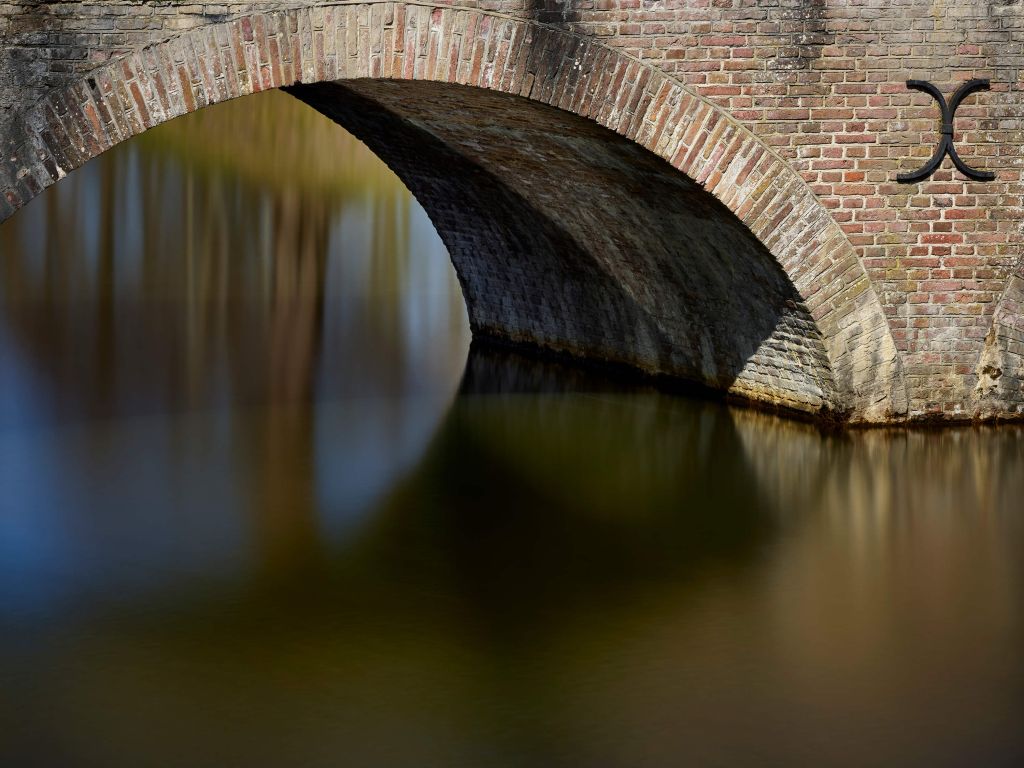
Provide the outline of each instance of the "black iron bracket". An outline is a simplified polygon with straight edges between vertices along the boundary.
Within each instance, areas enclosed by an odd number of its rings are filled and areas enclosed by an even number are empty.
[[[950,156],[956,168],[964,175],[973,180],[990,181],[996,178],[995,172],[981,171],[970,167],[959,157],[953,142],[954,122],[955,114],[963,99],[972,93],[990,88],[990,81],[986,79],[973,79],[966,82],[957,89],[948,104],[943,95],[936,86],[929,82],[920,80],[908,80],[906,84],[908,88],[924,92],[932,96],[939,104],[942,121],[940,142],[935,152],[925,166],[913,172],[898,174],[897,181],[903,183],[917,182],[928,178],[938,169],[946,154]]]

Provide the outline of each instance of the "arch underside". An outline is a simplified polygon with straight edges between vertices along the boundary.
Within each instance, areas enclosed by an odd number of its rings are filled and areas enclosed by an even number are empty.
[[[810,412],[836,409],[834,383],[820,333],[800,297],[773,257],[730,211],[690,179],[630,140],[576,115],[520,97],[451,84],[363,79],[292,87],[287,90],[359,137],[395,171],[424,207],[449,250],[461,282],[474,336],[533,346],[679,378],[764,403]]]

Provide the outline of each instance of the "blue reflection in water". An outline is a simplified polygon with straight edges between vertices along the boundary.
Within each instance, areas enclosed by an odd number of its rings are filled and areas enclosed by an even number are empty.
[[[82,598],[122,600],[191,578],[232,579],[256,567],[298,527],[320,528],[329,540],[345,536],[417,461],[454,394],[469,342],[465,310],[445,249],[423,211],[390,172],[353,139],[328,121],[309,127],[306,107],[273,93],[270,117],[306,134],[297,147],[281,141],[250,158],[234,146],[230,129],[204,128],[217,151],[200,157],[179,145],[199,116],[163,127],[88,164],[0,228],[0,615],[65,610]],[[349,157],[332,179],[304,179],[301,171],[316,154]],[[289,173],[247,177],[273,162]]]

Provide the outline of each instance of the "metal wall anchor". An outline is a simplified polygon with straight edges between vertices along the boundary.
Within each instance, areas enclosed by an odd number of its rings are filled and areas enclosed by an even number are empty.
[[[940,142],[934,154],[925,166],[916,171],[897,175],[897,182],[915,182],[928,178],[937,170],[946,154],[948,153],[957,169],[968,178],[981,181],[989,181],[996,178],[995,172],[981,171],[970,167],[960,158],[953,144],[953,125],[956,111],[964,98],[977,91],[990,89],[989,79],[973,79],[966,82],[957,89],[948,105],[943,95],[936,86],[929,82],[920,80],[908,80],[906,84],[908,88],[918,90],[929,94],[939,103],[942,121]]]

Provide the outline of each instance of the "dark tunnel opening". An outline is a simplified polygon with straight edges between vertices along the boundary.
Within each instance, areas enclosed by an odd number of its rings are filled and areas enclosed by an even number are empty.
[[[830,412],[836,405],[835,387],[821,335],[796,290],[773,256],[722,203],[659,157],[622,136],[580,116],[523,98],[466,86],[420,81],[359,80],[290,87],[286,90],[344,127],[365,143],[402,179],[429,215],[449,251],[461,283],[475,339],[511,343],[679,379],[761,403],[804,412]]]

